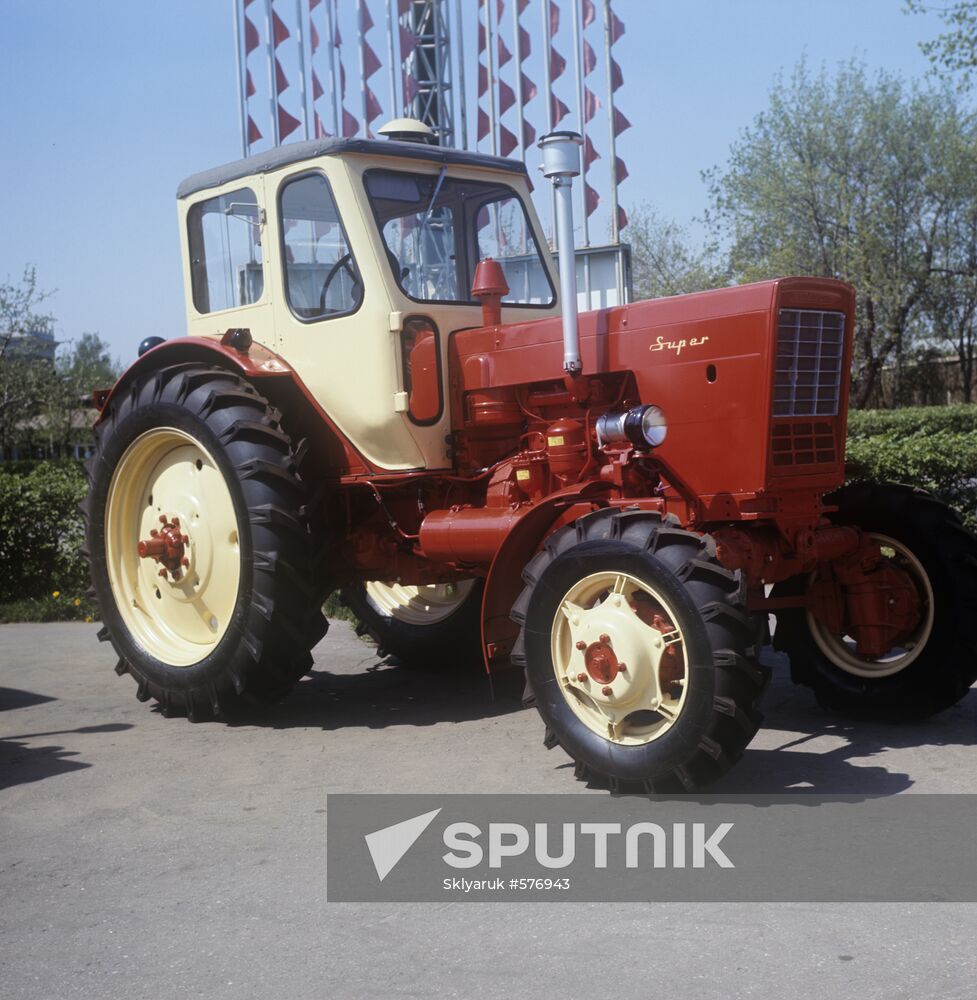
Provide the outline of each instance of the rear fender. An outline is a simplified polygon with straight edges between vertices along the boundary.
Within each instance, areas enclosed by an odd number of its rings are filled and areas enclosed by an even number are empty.
[[[254,385],[283,415],[283,421],[296,444],[305,439],[315,466],[315,475],[330,479],[346,475],[362,475],[376,471],[335,424],[287,362],[262,344],[254,341],[246,352],[221,342],[221,337],[192,336],[165,341],[139,357],[109,390],[97,390],[93,395],[93,401],[102,418],[113,399],[137,378],[151,371],[187,363],[195,363],[219,367],[238,375]]]

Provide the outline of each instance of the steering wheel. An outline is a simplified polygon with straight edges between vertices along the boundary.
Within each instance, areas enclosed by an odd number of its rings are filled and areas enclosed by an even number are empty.
[[[321,315],[327,311],[326,304],[327,293],[330,285],[340,272],[346,270],[354,287],[360,284],[358,276],[352,265],[352,258],[351,253],[347,252],[334,263],[327,274],[320,293],[319,302],[319,311]]]

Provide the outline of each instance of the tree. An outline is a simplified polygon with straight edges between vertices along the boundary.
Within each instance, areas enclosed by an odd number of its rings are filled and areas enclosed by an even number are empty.
[[[936,8],[920,0],[907,0],[905,7],[907,12],[918,14],[937,10],[947,30],[933,39],[920,43],[920,48],[930,60],[938,75],[946,79],[956,79],[962,88],[969,88],[973,81],[974,72],[977,68],[977,0],[961,0]]]
[[[56,454],[67,454],[82,428],[88,427],[84,418],[89,411],[91,395],[94,389],[113,385],[118,375],[119,366],[111,357],[108,346],[96,333],[84,333],[77,342],[65,345],[67,349],[59,353],[55,363],[54,377],[48,383],[41,408],[49,445]]]
[[[631,247],[633,287],[636,299],[654,298],[680,294],[721,286],[728,283],[727,274],[708,250],[693,248],[689,243],[685,230],[675,222],[665,219],[646,202],[629,210],[628,239]]]
[[[897,383],[903,361],[933,327],[925,307],[933,305],[940,243],[954,218],[962,218],[977,201],[977,129],[951,90],[908,88],[896,77],[883,71],[870,81],[862,65],[845,64],[832,79],[823,69],[815,78],[802,61],[788,83],[778,80],[771,92],[769,109],[759,115],[732,148],[726,170],[708,172],[712,202],[710,220],[730,242],[730,267],[736,280],[754,280],[793,273],[839,277],[854,284],[857,294],[856,341],[853,362],[853,402],[863,407],[875,392],[883,366],[895,362]]]
[[[42,304],[49,294],[38,289],[35,268],[27,265],[19,284],[0,283],[0,452],[9,452],[20,437],[19,425],[37,413],[53,381],[53,364],[43,356],[43,345],[35,335],[50,332],[53,321],[51,316],[40,311]]]

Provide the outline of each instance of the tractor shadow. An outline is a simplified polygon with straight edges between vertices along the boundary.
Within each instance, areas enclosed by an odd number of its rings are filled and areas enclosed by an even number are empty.
[[[252,712],[243,710],[236,713],[231,723],[283,729],[298,727],[314,727],[329,731],[351,728],[385,729],[391,726],[412,726],[421,727],[486,719],[520,711],[523,681],[520,671],[507,671],[505,675],[488,678],[479,664],[459,664],[454,670],[426,671],[403,665],[391,656],[379,661],[374,654],[362,659],[360,673],[332,672],[318,663],[312,674],[303,679],[282,703]]]
[[[753,744],[729,773],[702,792],[708,795],[893,795],[910,789],[917,779],[891,765],[892,752],[937,747],[967,747],[977,744],[977,687],[956,707],[921,723],[896,725],[855,722],[827,715],[818,705],[809,691],[790,682],[785,659],[768,650],[775,674],[763,701],[764,725]],[[399,665],[395,659],[378,660],[374,648],[363,644],[354,657],[318,655],[314,672],[302,680],[285,700],[275,706],[235,715],[230,724],[279,729],[310,728],[337,731],[348,727],[381,730],[393,726],[423,727],[493,718],[523,711],[521,671],[507,671],[489,681],[478,664],[459,664],[454,671],[428,672]],[[543,728],[535,711],[528,710],[525,719],[526,741],[538,741]],[[561,786],[572,766],[559,749],[554,751],[553,770]],[[926,774],[950,769],[926,763]],[[337,660],[343,664],[342,670],[329,669]],[[906,762],[916,769],[919,757]],[[885,763],[872,761],[885,754]]]
[[[887,796],[906,791],[916,784],[916,778],[894,766],[893,757],[915,770],[920,766],[920,757],[907,756],[915,750],[934,747],[971,747],[977,744],[977,687],[955,706],[922,722],[895,724],[854,721],[830,715],[819,706],[809,690],[791,683],[786,665],[777,663],[770,688],[761,707],[765,717],[760,733],[732,770],[706,790],[709,794],[787,794]],[[958,766],[927,763],[922,766],[927,778]],[[884,754],[886,761],[872,762]]]

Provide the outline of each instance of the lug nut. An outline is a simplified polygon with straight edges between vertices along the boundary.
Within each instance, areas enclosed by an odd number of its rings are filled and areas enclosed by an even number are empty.
[[[151,538],[155,538],[159,536],[159,531],[155,529],[151,529],[150,534]]]
[[[576,648],[579,650],[585,650],[587,647],[586,641],[580,640],[576,644]]]
[[[610,644],[610,639],[609,635],[605,634],[601,634],[599,637],[599,641],[604,644]]]
[[[623,662],[619,662],[617,666],[618,671],[622,673],[627,672],[627,665]]]
[[[174,580],[180,580],[182,575],[180,569],[175,569],[177,570],[173,570],[173,576]]]
[[[160,569],[158,573],[158,576],[164,578],[168,575],[166,569]]]
[[[181,559],[181,564],[184,568],[189,566],[189,559],[185,557]]]
[[[582,672],[577,674],[577,681],[581,683],[586,682],[588,675]]]
[[[613,689],[609,686],[605,686],[602,688],[602,692],[605,696],[609,696],[613,694]]]
[[[167,520],[165,515],[160,515],[158,519],[160,523],[165,525]]]

